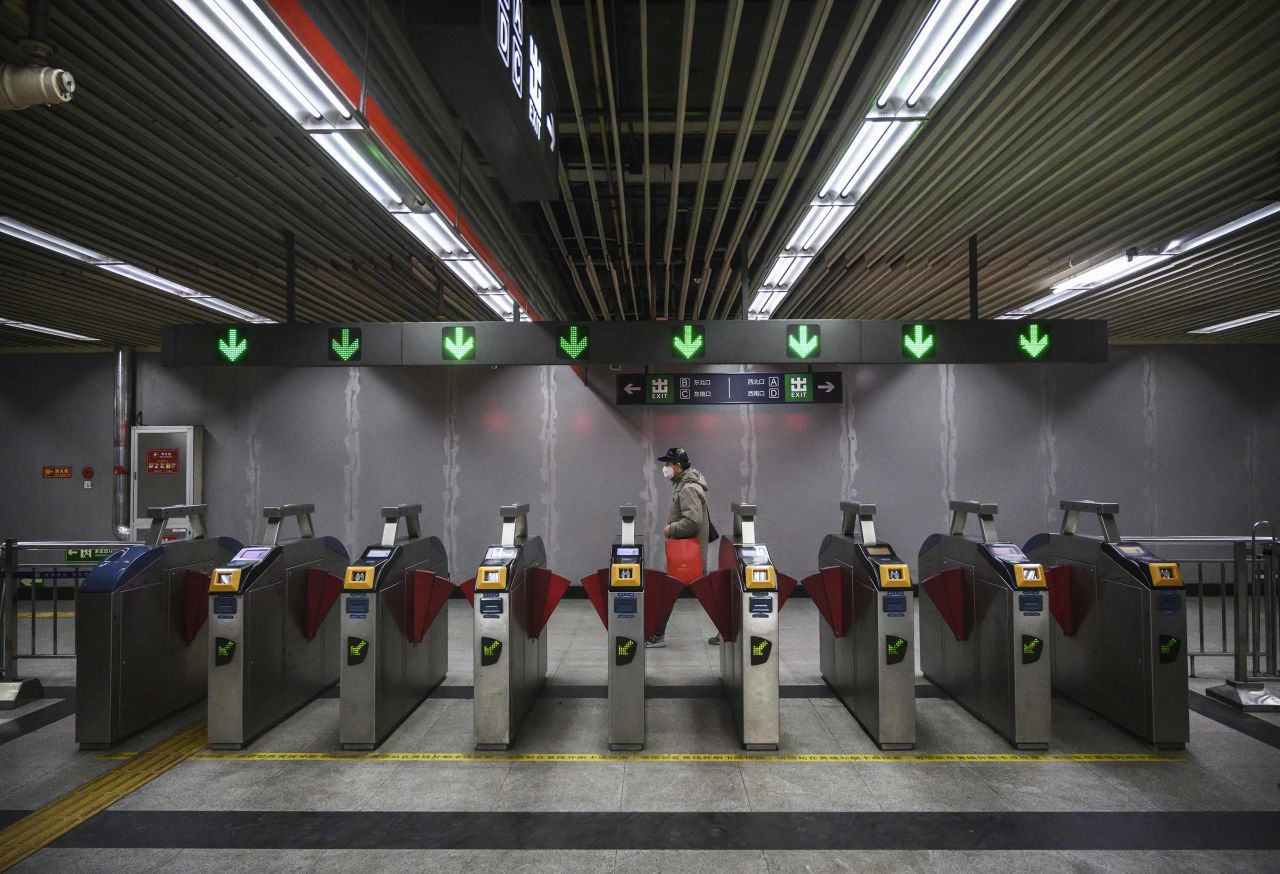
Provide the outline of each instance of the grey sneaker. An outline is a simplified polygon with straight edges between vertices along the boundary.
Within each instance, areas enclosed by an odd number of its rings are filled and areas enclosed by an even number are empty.
[[[718,633],[717,635],[711,637],[706,641],[710,645],[717,646],[722,643],[721,637]]]
[[[655,635],[647,639],[645,644],[646,648],[665,648],[665,635]]]

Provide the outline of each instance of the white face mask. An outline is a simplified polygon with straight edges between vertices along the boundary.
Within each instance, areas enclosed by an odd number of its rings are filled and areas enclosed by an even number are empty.
[[[674,475],[674,470],[670,466],[664,465],[662,469],[663,476],[667,479],[671,479]]]

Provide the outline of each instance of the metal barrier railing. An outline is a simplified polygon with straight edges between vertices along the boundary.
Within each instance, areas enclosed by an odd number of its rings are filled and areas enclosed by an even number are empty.
[[[75,594],[81,581],[100,561],[118,550],[140,544],[120,541],[28,541],[6,540],[1,548],[3,573],[3,596],[0,600],[0,677],[7,680],[16,678],[16,663],[18,658],[74,658],[74,635],[68,644],[65,634],[60,637],[60,618],[74,618]],[[25,646],[19,647],[19,639],[24,630],[28,639]],[[65,612],[72,613],[71,617],[61,616]]]
[[[1250,536],[1167,536],[1135,537],[1130,539],[1149,545],[1163,558],[1179,561],[1187,591],[1189,630],[1188,653],[1191,676],[1196,676],[1196,658],[1232,658],[1235,683],[1255,682],[1278,678],[1277,663],[1280,652],[1280,629],[1277,624],[1277,608],[1280,602],[1280,544],[1267,522],[1255,523]],[[1264,527],[1270,531],[1266,536],[1258,536]]]

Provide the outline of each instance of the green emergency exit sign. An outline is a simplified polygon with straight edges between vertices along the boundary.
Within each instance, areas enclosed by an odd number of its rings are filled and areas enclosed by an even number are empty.
[[[89,547],[69,548],[65,550],[65,560],[67,564],[84,563],[98,563],[118,551],[119,547],[109,547]]]

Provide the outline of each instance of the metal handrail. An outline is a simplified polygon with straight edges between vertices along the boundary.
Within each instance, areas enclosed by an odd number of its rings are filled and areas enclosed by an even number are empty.
[[[143,544],[137,541],[99,540],[72,540],[20,541],[8,538],[0,547],[3,557],[2,565],[4,570],[3,585],[0,589],[0,681],[16,681],[18,656],[17,598],[19,558],[21,552],[54,549],[99,548],[109,547],[114,551]],[[56,643],[57,615],[57,585],[55,581],[54,594],[54,634]],[[32,621],[34,646],[35,592],[32,588]],[[42,562],[41,565],[55,566],[66,562]]]
[[[1189,651],[1193,677],[1195,657],[1231,657],[1233,661],[1233,682],[1239,684],[1276,676],[1280,645],[1277,635],[1276,608],[1280,587],[1275,560],[1280,548],[1273,525],[1268,521],[1255,522],[1249,535],[1211,535],[1139,536],[1127,538],[1141,543],[1171,546],[1205,547],[1217,545],[1230,548],[1232,556],[1194,560],[1198,570],[1196,582],[1200,587],[1198,616],[1200,652]],[[1205,616],[1205,563],[1218,565],[1219,604],[1222,629],[1221,651],[1204,652]],[[1233,589],[1231,626],[1234,631],[1230,649],[1227,644],[1226,588],[1229,582]],[[1230,581],[1226,571],[1228,561],[1233,566]],[[1261,529],[1270,530],[1271,536],[1258,536]],[[1181,563],[1190,564],[1192,560],[1183,559]],[[1259,571],[1258,562],[1266,562]]]

